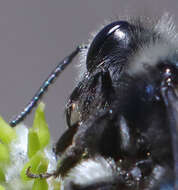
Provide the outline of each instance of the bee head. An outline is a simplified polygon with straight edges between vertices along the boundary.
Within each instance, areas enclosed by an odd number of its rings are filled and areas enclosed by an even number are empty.
[[[78,161],[69,169],[69,177],[66,184],[74,185],[71,189],[155,189],[161,188],[164,183],[172,185],[176,174],[175,168],[177,164],[175,143],[177,147],[177,140],[174,140],[172,126],[175,130],[177,126],[177,112],[173,105],[178,99],[174,99],[172,95],[167,96],[164,92],[169,88],[176,93],[178,82],[178,72],[177,37],[174,32],[171,22],[166,22],[164,18],[156,24],[145,25],[141,20],[131,21],[116,21],[106,26],[96,35],[88,49],[86,61],[86,71],[81,81],[74,90],[70,97],[66,110],[66,116],[70,135],[70,146],[65,149],[67,153],[76,148],[78,152],[87,151],[87,158],[78,160],[80,156],[74,158]],[[78,176],[77,172],[84,182],[77,178],[71,181],[71,176]],[[96,175],[92,174],[92,168],[96,168]],[[97,176],[101,174],[101,178]],[[176,115],[173,120],[173,115]]]

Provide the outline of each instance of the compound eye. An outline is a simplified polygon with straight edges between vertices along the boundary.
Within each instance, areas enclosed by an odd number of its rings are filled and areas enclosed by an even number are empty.
[[[110,51],[114,48],[127,48],[130,40],[130,30],[131,26],[128,22],[124,21],[116,21],[104,27],[96,36],[90,46],[88,52],[87,57],[87,61],[86,63],[88,71],[90,71],[97,66],[97,64],[95,60],[98,60],[98,57],[102,59],[106,54],[107,56],[109,49]]]

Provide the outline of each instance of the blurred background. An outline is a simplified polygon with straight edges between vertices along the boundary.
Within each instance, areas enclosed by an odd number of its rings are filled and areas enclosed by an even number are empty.
[[[17,115],[29,101],[45,79],[56,65],[58,61],[63,59],[67,55],[79,44],[83,42],[87,42],[91,32],[95,31],[104,21],[124,15],[135,16],[147,16],[154,19],[164,14],[162,13],[169,12],[175,19],[176,24],[178,16],[178,0],[172,0],[113,0],[50,0],[1,0],[0,3],[0,113],[7,121],[11,120],[13,116]],[[65,105],[69,95],[77,84],[75,81],[79,72],[76,67],[78,59],[75,59],[74,63],[69,67],[49,90],[43,99],[46,105],[46,118],[55,141],[59,138],[62,132],[66,127],[64,113]],[[32,125],[33,113],[23,122],[30,126]]]

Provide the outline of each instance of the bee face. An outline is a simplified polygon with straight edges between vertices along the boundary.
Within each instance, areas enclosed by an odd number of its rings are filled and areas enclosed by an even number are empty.
[[[177,178],[177,171],[176,167],[177,163],[177,98],[176,93],[178,82],[178,59],[176,43],[177,39],[171,23],[168,19],[164,18],[155,25],[145,25],[141,20],[131,21],[116,21],[106,26],[96,35],[87,51],[86,68],[83,78],[76,87],[70,97],[66,109],[66,117],[69,128],[59,140],[56,146],[56,154],[61,154],[61,165],[58,169],[57,173],[63,177],[63,189],[89,190],[92,189],[101,190],[122,189],[134,190],[174,188],[174,185]]]
[[[116,21],[107,25],[95,36],[88,49],[83,54],[87,55],[84,63],[86,69],[81,80],[73,91],[69,98],[66,108],[66,119],[68,128],[58,141],[54,149],[56,155],[60,156],[60,165],[54,173],[45,175],[31,175],[29,176],[44,178],[52,176],[60,176],[62,180],[62,189],[67,190],[157,190],[178,189],[178,100],[177,96],[178,92],[178,38],[171,20],[166,14],[161,20],[156,23],[147,23],[139,19],[124,21]],[[15,126],[26,117],[49,86],[53,81],[73,59],[81,49],[80,46],[68,56],[64,58],[44,82],[38,91],[26,107],[15,119],[10,122],[10,126]]]

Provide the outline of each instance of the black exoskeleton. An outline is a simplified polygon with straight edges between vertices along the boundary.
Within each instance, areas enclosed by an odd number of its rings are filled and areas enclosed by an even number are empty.
[[[87,50],[82,50],[87,52],[86,65],[86,69],[81,80],[73,91],[66,106],[66,119],[68,127],[65,133],[61,136],[54,149],[56,154],[59,155],[61,161],[58,169],[54,172],[54,176],[61,176],[63,181],[62,186],[64,190],[156,190],[177,189],[178,177],[178,107],[177,89],[178,83],[178,38],[172,23],[168,17],[164,16],[161,20],[156,23],[146,23],[140,19],[125,21],[116,21],[104,27],[95,37]]]

